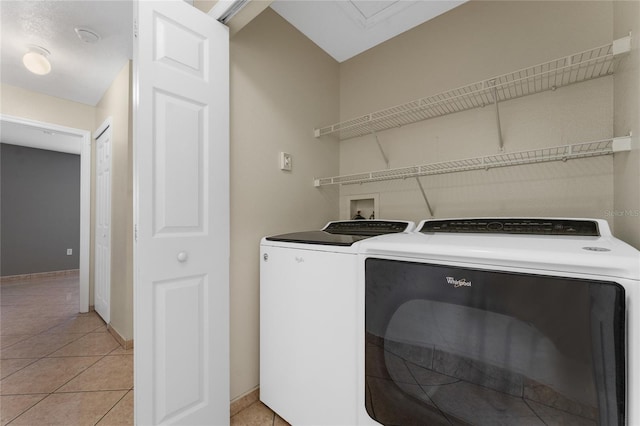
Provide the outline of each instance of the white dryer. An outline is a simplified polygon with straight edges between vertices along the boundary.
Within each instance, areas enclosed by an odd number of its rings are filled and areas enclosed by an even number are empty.
[[[361,243],[361,283],[358,296],[359,343],[358,364],[359,384],[357,424],[414,425],[418,424],[527,425],[563,424],[606,425],[640,424],[640,252],[612,236],[606,221],[585,219],[521,218],[423,220],[415,233],[380,237]]]
[[[357,386],[356,367],[357,353],[356,288],[359,277],[357,255],[360,242],[383,234],[408,232],[416,226],[412,222],[379,220],[331,221],[321,230],[294,233],[262,238],[260,251],[260,399],[289,423],[296,425],[353,425],[356,421],[356,400]]]

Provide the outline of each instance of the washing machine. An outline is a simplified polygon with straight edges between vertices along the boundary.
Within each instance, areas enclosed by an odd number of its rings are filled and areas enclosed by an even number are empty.
[[[392,233],[407,233],[415,227],[414,223],[406,221],[375,220],[331,221],[321,230],[293,233],[262,238],[260,249],[260,400],[292,425],[354,425],[357,417],[356,406],[357,381],[356,368],[357,357],[356,302],[358,274],[358,246],[363,241]]]
[[[589,219],[537,218],[472,218],[422,221],[414,233],[384,236],[360,244],[361,282],[358,291],[358,424],[413,425],[470,425],[640,425],[640,293],[640,251],[613,237],[606,221]]]

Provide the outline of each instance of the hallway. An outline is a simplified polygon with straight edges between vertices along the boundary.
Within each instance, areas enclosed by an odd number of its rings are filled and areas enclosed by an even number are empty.
[[[78,314],[78,276],[70,275],[32,278],[19,281],[10,281],[0,284],[1,317],[0,322],[0,425],[52,425],[133,425],[133,350],[124,350],[108,332],[105,324],[95,312]]]
[[[78,314],[78,273],[71,275],[33,278],[0,283],[0,426],[9,425],[114,426],[133,425],[133,350],[124,350],[108,332],[105,324],[95,312]],[[289,425],[258,400],[242,408],[231,417],[231,426],[284,426]]]

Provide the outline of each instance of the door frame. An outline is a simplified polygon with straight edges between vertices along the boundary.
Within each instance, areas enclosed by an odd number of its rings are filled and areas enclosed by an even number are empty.
[[[91,131],[78,129],[45,122],[18,117],[0,113],[0,122],[12,123],[36,128],[47,131],[70,134],[82,138],[72,147],[55,143],[46,148],[52,151],[70,153],[80,155],[80,231],[79,254],[79,313],[85,313],[89,311],[90,253],[91,225]],[[11,144],[29,147],[42,148],[33,146],[23,141],[12,141]]]

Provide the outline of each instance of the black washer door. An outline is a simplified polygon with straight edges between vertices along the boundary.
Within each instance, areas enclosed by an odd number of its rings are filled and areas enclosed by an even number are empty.
[[[535,425],[556,424],[587,425],[623,425],[625,412],[625,322],[624,288],[616,283],[458,268],[436,265],[369,258],[366,262],[366,294],[365,307],[366,337],[366,409],[372,418],[385,425],[427,425],[450,424],[490,425]]]

